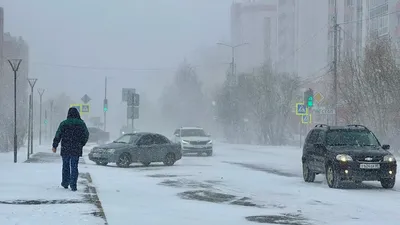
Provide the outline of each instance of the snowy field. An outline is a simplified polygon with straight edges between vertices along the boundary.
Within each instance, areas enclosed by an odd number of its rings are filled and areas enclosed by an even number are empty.
[[[95,165],[87,160],[87,168],[92,175],[93,181],[97,188],[109,225],[123,225],[130,221],[143,225],[162,224],[218,225],[223,224],[237,225],[258,224],[250,220],[258,220],[272,224],[313,225],[329,224],[346,225],[400,225],[400,216],[397,212],[400,208],[400,187],[398,183],[393,190],[385,190],[380,187],[380,183],[369,182],[358,186],[350,186],[340,190],[328,188],[323,176],[317,176],[316,183],[305,183],[302,178],[301,163],[301,149],[297,147],[273,147],[238,145],[216,144],[214,157],[185,157],[173,167],[166,167],[156,164],[146,168],[136,164],[130,168],[118,168],[113,165],[104,167]]]
[[[106,166],[98,166],[86,159],[80,166],[81,176],[90,173],[90,181],[84,176],[79,177],[78,193],[60,188],[61,163],[58,155],[51,154],[49,148],[36,148],[35,152],[42,151],[30,163],[23,163],[26,158],[26,151],[19,151],[19,163],[13,164],[13,153],[0,154],[0,166],[3,172],[0,181],[0,225],[79,224],[86,225],[105,224],[104,217],[98,216],[104,210],[106,219],[109,225],[124,225],[128,224],[151,225],[158,224],[189,225],[244,225],[258,224],[255,220],[267,224],[314,225],[400,225],[400,216],[397,212],[400,207],[400,183],[392,190],[383,190],[378,182],[366,182],[359,186],[349,186],[344,189],[329,189],[323,176],[317,176],[316,183],[307,183],[303,181],[300,161],[301,149],[297,147],[273,147],[223,144],[217,143],[215,147],[215,155],[211,157],[188,156],[177,162],[175,166],[166,167],[161,164],[156,164],[146,167],[136,164],[129,168],[118,168],[114,165]],[[90,197],[95,193],[86,191],[92,186],[96,187],[102,209]],[[85,149],[86,154],[92,146]]]

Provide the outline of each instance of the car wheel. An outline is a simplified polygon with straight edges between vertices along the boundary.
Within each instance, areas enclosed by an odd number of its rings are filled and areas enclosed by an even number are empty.
[[[326,180],[330,188],[340,188],[341,183],[340,178],[338,173],[334,168],[332,164],[329,164],[326,168]]]
[[[141,162],[142,164],[143,165],[147,167],[148,166],[152,163],[150,162]]]
[[[168,153],[165,157],[163,163],[165,164],[163,165],[170,166],[174,165],[175,161],[175,155],[172,153]]]
[[[395,178],[390,178],[386,179],[381,179],[381,186],[386,189],[392,189],[394,187],[395,183]]]
[[[212,150],[211,152],[210,150],[208,153],[207,151],[207,156],[212,156],[213,154]]]
[[[108,165],[108,162],[104,161],[96,161],[96,164],[99,165],[105,166]]]
[[[305,182],[314,182],[315,180],[315,178],[316,174],[309,169],[308,164],[307,162],[303,162],[303,178]]]
[[[130,167],[128,166],[132,163],[130,155],[127,153],[122,153],[119,157],[116,163],[118,167]]]

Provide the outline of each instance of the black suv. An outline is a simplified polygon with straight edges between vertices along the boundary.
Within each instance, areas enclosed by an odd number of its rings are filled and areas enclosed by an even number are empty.
[[[348,181],[359,183],[363,181],[380,181],[383,188],[393,188],[395,184],[395,180],[397,169],[397,165],[395,157],[388,151],[390,147],[389,145],[381,145],[376,136],[367,127],[360,125],[334,126],[330,126],[323,124],[318,124],[307,135],[303,148],[302,162],[303,168],[303,177],[305,182],[314,182],[316,174],[325,174],[329,188],[340,188],[342,182]]]

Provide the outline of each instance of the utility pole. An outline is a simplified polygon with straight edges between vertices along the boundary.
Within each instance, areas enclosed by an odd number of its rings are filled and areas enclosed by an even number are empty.
[[[33,117],[33,93],[34,87],[37,81],[37,79],[35,78],[28,78],[28,81],[31,88],[30,101],[29,119],[30,128],[28,134],[29,137],[28,141],[28,145],[30,145],[30,153],[33,154]]]
[[[338,104],[337,81],[338,83],[337,65],[338,59],[337,61],[338,55],[338,31],[337,12],[337,0],[334,0],[334,16],[333,20],[334,26],[334,48],[333,70],[334,74],[333,85],[334,97],[335,121],[335,125],[337,125],[338,121],[338,117],[337,112],[338,114],[337,108],[338,110]]]
[[[39,145],[41,145],[42,137],[42,97],[44,93],[45,89],[40,89],[42,88],[38,89],[38,91],[40,98],[40,119],[39,134]]]
[[[108,108],[107,92],[107,77],[105,77],[105,94],[103,106],[104,116],[104,131],[106,131],[106,125],[107,123],[106,116]]]
[[[14,163],[17,163],[17,149],[18,147],[17,142],[18,144],[17,135],[17,72],[19,68],[22,61],[22,59],[12,59],[8,61],[14,73]]]
[[[136,89],[132,89],[134,90],[129,94],[131,94],[132,102],[133,100],[133,105],[131,106],[132,108],[132,113],[131,117],[132,116],[131,120],[132,124],[131,123],[132,129],[132,133],[136,132],[135,131],[134,122],[135,118],[134,120],[135,116],[135,101],[134,101],[136,93]]]

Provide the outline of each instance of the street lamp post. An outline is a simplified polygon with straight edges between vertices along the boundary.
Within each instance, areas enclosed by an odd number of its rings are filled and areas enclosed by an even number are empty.
[[[17,163],[17,122],[16,124],[17,120],[17,72],[19,68],[22,61],[22,59],[10,59],[8,61],[14,73],[14,163]]]
[[[37,79],[35,78],[28,78],[28,81],[31,88],[31,92],[29,100],[30,101],[29,118],[29,126],[28,145],[30,145],[30,153],[33,154],[33,93],[34,87],[37,81]]]
[[[39,145],[41,145],[42,137],[42,97],[44,93],[45,89],[40,89],[42,88],[38,89],[38,91],[40,98],[40,115],[39,113],[40,118],[39,121],[40,119],[39,132]]]
[[[229,103],[230,107],[232,107],[236,106],[236,101],[233,96],[233,86],[236,84],[237,80],[235,67],[235,52],[236,48],[246,45],[250,44],[248,43],[243,43],[235,45],[228,44],[224,43],[217,43],[217,45],[219,45],[231,48],[232,59],[231,62],[231,70],[230,79],[228,79],[229,87],[228,91],[229,99],[230,100]],[[230,119],[230,127],[231,125],[233,129],[234,126],[238,126],[235,123],[234,119]]]
[[[231,48],[232,59],[231,62],[231,74],[232,78],[235,78],[236,80],[235,67],[235,49],[244,45],[248,45],[250,43],[242,43],[237,45],[233,45],[222,43],[217,43],[217,45],[219,45]],[[230,82],[232,82],[231,80]]]

